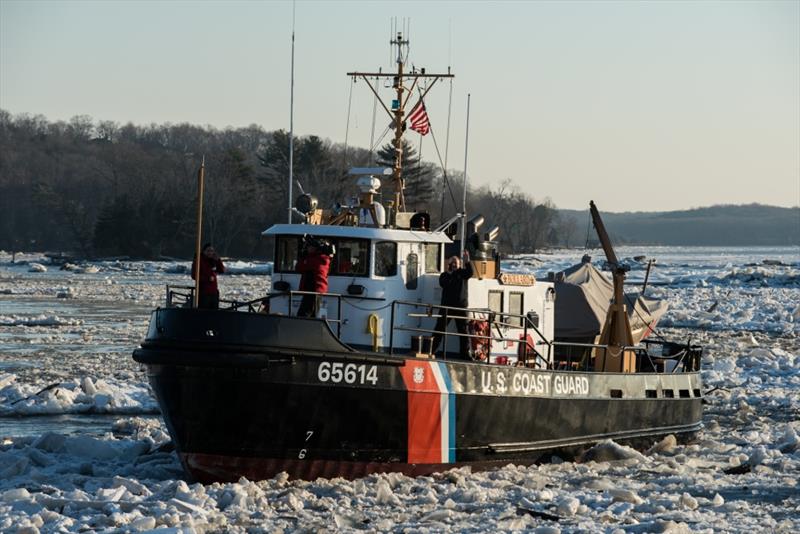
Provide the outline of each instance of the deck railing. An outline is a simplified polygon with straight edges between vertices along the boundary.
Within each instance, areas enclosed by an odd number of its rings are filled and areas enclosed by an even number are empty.
[[[401,331],[424,334],[431,338],[438,335],[442,338],[443,354],[444,359],[448,358],[447,347],[448,336],[465,337],[470,340],[475,339],[488,344],[487,361],[491,356],[491,344],[495,342],[510,342],[519,345],[525,344],[517,351],[521,359],[527,365],[528,355],[546,367],[551,363],[552,345],[533,322],[529,316],[505,312],[501,313],[486,309],[467,308],[429,304],[395,299],[392,303],[390,330],[390,343],[389,352],[394,354],[394,331]],[[440,331],[424,328],[397,324],[397,317],[404,308],[415,310],[424,309],[424,313],[410,311],[404,315],[410,318],[445,318],[446,326],[450,319],[461,321],[479,320],[486,321],[490,328],[489,335],[447,332],[446,328]],[[501,327],[508,327],[522,330],[521,338],[509,338],[502,332]],[[539,341],[534,340],[533,344],[529,343],[529,331],[537,335]],[[421,340],[418,344],[419,351],[424,353]],[[544,351],[537,350],[537,345],[545,347]],[[519,322],[510,323],[508,319],[515,319]],[[433,339],[428,339],[429,344]]]
[[[290,300],[288,305],[289,315],[292,315],[292,298],[298,296],[312,295],[322,298],[332,298],[336,300],[337,312],[336,320],[325,316],[326,321],[330,323],[336,323],[337,336],[341,337],[341,326],[344,321],[342,317],[342,303],[352,300],[369,301],[383,301],[387,299],[376,297],[369,297],[357,295],[346,295],[335,293],[325,293],[295,290],[291,290],[268,294],[263,297],[247,301],[224,300],[220,299],[220,310],[239,311],[243,309],[250,313],[268,312],[270,302],[273,298],[286,297]],[[167,307],[191,307],[193,302],[194,286],[175,286],[167,285],[167,296],[166,303]]]
[[[424,352],[424,342],[431,344],[433,336],[442,336],[443,359],[448,359],[447,346],[448,337],[465,337],[471,340],[475,339],[488,344],[487,362],[491,359],[491,345],[496,342],[517,343],[518,365],[538,367],[558,370],[591,371],[595,360],[599,353],[633,352],[636,356],[636,370],[640,372],[652,372],[671,373],[699,371],[703,347],[689,343],[679,344],[665,341],[643,340],[641,345],[619,347],[602,344],[549,341],[529,316],[483,309],[454,307],[399,300],[386,304],[391,307],[389,346],[382,349],[392,354],[399,350],[407,351],[409,347],[395,347],[395,332],[407,332],[419,334],[417,348],[419,352]],[[324,317],[327,322],[336,324],[336,335],[341,338],[342,316],[342,302],[351,300],[368,301],[387,301],[383,298],[290,290],[273,293],[248,301],[220,300],[220,308],[224,310],[257,313],[269,312],[271,299],[282,297],[289,298],[287,310],[292,314],[292,299],[296,296],[312,295],[336,299],[337,318]],[[455,320],[485,320],[490,327],[490,335],[440,331],[430,328],[397,324],[402,309],[412,309],[405,313],[405,317],[415,319],[449,317]],[[167,285],[166,307],[191,307],[193,302],[194,286]],[[522,329],[520,338],[507,337],[502,328]]]

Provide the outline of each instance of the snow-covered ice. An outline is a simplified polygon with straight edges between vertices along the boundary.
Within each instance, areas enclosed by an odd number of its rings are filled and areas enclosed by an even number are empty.
[[[9,254],[0,253],[0,532],[288,532],[292,531],[515,532],[800,532],[800,280],[800,251],[796,248],[730,249],[620,248],[617,253],[631,264],[631,280],[644,279],[643,262],[631,259],[641,253],[657,258],[648,292],[671,300],[660,329],[665,335],[706,345],[703,375],[706,400],[703,429],[695,441],[683,445],[670,436],[641,452],[613,442],[601,442],[573,462],[554,457],[550,463],[526,467],[512,465],[480,474],[463,467],[430,477],[409,478],[398,474],[375,475],[359,480],[290,481],[283,475],[270,480],[203,485],[185,481],[144,374],[129,355],[145,332],[149,310],[163,300],[165,284],[188,285],[188,263],[116,261],[54,265],[44,255],[21,255],[13,265]],[[224,298],[242,301],[264,295],[269,286],[270,263],[229,262],[231,274],[219,279]],[[582,252],[560,251],[553,254],[514,257],[506,261],[506,268],[545,276],[574,262]]]

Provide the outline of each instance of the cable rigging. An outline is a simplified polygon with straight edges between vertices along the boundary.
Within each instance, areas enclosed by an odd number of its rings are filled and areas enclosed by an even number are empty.
[[[355,86],[356,79],[354,76],[352,79],[352,83],[350,83],[349,92],[347,114],[346,129],[344,146],[343,161],[343,171],[347,171],[347,157],[349,134],[350,121],[353,89],[354,84]]]

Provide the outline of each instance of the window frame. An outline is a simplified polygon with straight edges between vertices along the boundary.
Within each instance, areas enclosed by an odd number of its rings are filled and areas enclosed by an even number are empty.
[[[494,322],[503,322],[503,309],[505,298],[504,299],[505,292],[502,290],[489,290],[487,297],[487,306],[494,316]],[[491,301],[492,295],[499,295],[500,299],[499,307],[497,310],[493,309],[491,305]]]
[[[516,291],[509,292],[508,307],[508,313],[523,316],[524,304],[524,292]],[[517,328],[522,328],[524,319],[521,317],[508,317],[505,322],[511,326]],[[515,296],[519,296],[519,311],[512,310],[512,301]]]
[[[333,257],[330,268],[329,276],[336,276],[354,278],[369,278],[370,276],[371,263],[370,259],[371,249],[371,242],[369,239],[359,238],[344,238],[339,237],[335,238],[328,238],[336,246],[336,253]],[[349,242],[358,242],[366,244],[366,248],[365,261],[366,263],[363,274],[359,274],[351,272],[347,273],[338,273],[341,245],[342,241]]]
[[[441,243],[424,243],[423,248],[425,256],[424,274],[438,274],[442,272],[442,264],[441,266],[442,258],[442,247]],[[429,251],[433,248],[435,248],[436,252],[435,270],[428,270],[428,257]]]
[[[374,253],[375,257],[373,266],[374,272],[374,276],[384,278],[396,277],[399,273],[398,243],[394,241],[383,240],[381,241],[375,241],[373,245]],[[385,245],[386,244],[392,244],[394,249],[393,266],[393,272],[389,274],[379,274],[377,270],[379,266],[378,256],[381,245]]]
[[[325,239],[333,244],[336,248],[337,252],[332,259],[328,276],[334,276],[362,278],[369,278],[372,263],[370,256],[372,251],[371,240],[362,238],[343,238],[321,235],[320,237]],[[273,272],[277,274],[297,274],[296,267],[299,260],[299,254],[303,236],[292,234],[276,235],[274,253]],[[366,245],[365,264],[364,274],[346,273],[338,273],[338,262],[341,241],[352,242],[356,241]],[[294,264],[291,269],[284,269],[279,261],[282,257],[280,249],[280,243],[288,240],[294,240],[296,244],[297,257],[293,259]]]
[[[273,272],[281,274],[296,273],[296,267],[299,260],[299,251],[301,244],[301,236],[289,234],[285,234],[276,236],[275,243],[274,253]],[[280,242],[289,240],[294,240],[296,243],[296,247],[297,257],[293,259],[294,264],[291,269],[283,269],[280,260],[283,259],[280,249]]]
[[[412,250],[406,255],[406,271],[405,288],[409,290],[417,290],[419,286],[419,254]],[[413,274],[413,278],[410,277],[412,263],[415,267]],[[411,261],[413,256],[413,262]]]

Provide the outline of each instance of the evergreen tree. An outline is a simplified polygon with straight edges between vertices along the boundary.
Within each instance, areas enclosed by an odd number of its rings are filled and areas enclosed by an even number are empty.
[[[415,148],[406,140],[402,138],[402,173],[404,180],[404,193],[407,210],[428,211],[437,204],[434,194],[434,185],[435,173],[431,165],[420,161]],[[395,146],[391,143],[387,143],[377,153],[377,162],[378,166],[394,167],[395,157]],[[384,189],[384,196],[388,191]],[[388,187],[387,183],[382,187]]]

